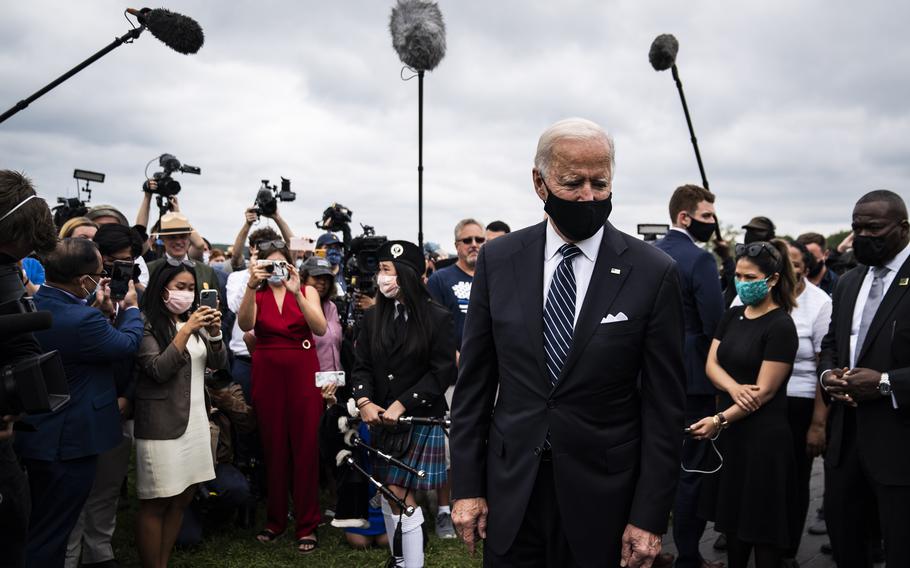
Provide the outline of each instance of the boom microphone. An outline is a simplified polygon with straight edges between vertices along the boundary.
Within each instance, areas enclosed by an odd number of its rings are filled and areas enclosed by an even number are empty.
[[[649,51],[649,60],[651,64],[656,71],[663,71],[673,66],[675,62],[679,47],[677,39],[671,34],[661,34],[655,38]]]
[[[421,0],[398,0],[397,5],[392,11],[389,27],[392,37],[393,46],[403,63],[416,71],[432,71],[444,57],[446,49],[445,26],[441,12],[436,2]]]
[[[140,10],[127,9],[128,13],[136,16],[141,24],[146,26],[150,33],[169,47],[182,54],[194,54],[203,46],[204,36],[201,26],[192,18],[164,9],[154,9],[144,8]]]

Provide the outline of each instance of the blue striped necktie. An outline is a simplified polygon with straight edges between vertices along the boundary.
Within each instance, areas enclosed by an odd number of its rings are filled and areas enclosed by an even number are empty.
[[[545,358],[551,385],[555,386],[571,349],[574,326],[576,299],[576,282],[572,260],[582,252],[575,244],[564,244],[559,250],[562,258],[554,273],[549,288],[543,315],[544,343]]]

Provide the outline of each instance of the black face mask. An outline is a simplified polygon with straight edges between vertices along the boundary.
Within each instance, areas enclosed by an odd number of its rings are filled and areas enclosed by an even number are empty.
[[[543,184],[547,191],[548,195],[544,210],[554,222],[562,234],[568,239],[575,242],[583,241],[591,237],[604,226],[612,210],[612,194],[608,199],[597,201],[570,201],[559,198],[552,193],[541,175]]]
[[[814,259],[808,268],[808,275],[810,278],[814,278],[820,274],[826,265],[826,261],[824,259],[820,260]]]
[[[706,223],[698,220],[690,216],[691,222],[687,230],[698,242],[708,242],[713,234],[715,233],[716,227],[716,223]]]
[[[874,237],[855,235],[853,246],[854,254],[859,262],[868,266],[882,266],[895,257],[898,252],[902,249],[906,242],[901,235],[901,228],[907,223],[904,221],[889,232],[883,235]]]

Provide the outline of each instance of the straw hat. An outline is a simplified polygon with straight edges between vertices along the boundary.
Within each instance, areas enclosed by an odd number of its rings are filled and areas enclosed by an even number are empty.
[[[160,220],[160,229],[155,235],[159,237],[190,234],[193,230],[186,216],[178,212],[170,212],[163,215]]]

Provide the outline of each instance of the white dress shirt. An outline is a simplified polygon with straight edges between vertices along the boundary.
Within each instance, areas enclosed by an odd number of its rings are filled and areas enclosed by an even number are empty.
[[[601,243],[603,233],[605,229],[601,227],[592,237],[574,244],[581,250],[582,254],[575,256],[572,260],[572,264],[576,282],[575,323],[577,322],[593,272]],[[543,284],[543,301],[545,306],[552,277],[563,257],[559,252],[560,247],[567,243],[553,228],[552,222],[548,220],[546,228],[546,235],[544,255]]]
[[[239,310],[240,305],[245,294],[250,275],[248,270],[239,270],[228,275],[225,291],[228,308],[236,314]],[[250,357],[250,354],[243,339],[244,332],[239,327],[239,318],[235,318],[233,329],[229,346],[234,355]]]

